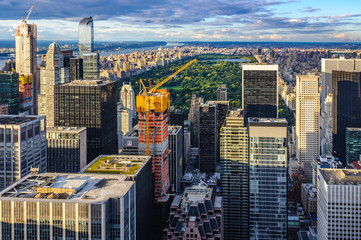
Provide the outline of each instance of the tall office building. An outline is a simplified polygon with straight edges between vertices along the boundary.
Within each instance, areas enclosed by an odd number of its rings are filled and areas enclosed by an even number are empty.
[[[70,173],[76,173],[86,166],[87,162],[87,147],[86,128],[80,127],[54,127],[50,128],[47,128],[46,132],[47,146],[47,172]]]
[[[332,75],[333,85],[332,84],[333,96],[333,111],[332,115],[333,119],[332,123],[333,125],[333,149],[335,154],[340,158],[345,166],[346,133],[346,127],[361,127],[361,72],[332,71]]]
[[[6,105],[8,110],[8,114],[15,115],[19,114],[19,75],[16,73],[12,72],[10,73],[0,73],[0,104],[2,105]]]
[[[361,194],[361,170],[337,169],[319,169],[318,172],[317,199],[317,240],[326,240],[347,239],[354,240],[361,239],[361,231],[359,226],[361,225],[361,218],[359,217],[361,214],[360,204]]]
[[[132,112],[132,118],[136,118],[136,114],[135,99],[135,94],[132,87],[130,81],[129,84],[125,84],[124,81],[120,92],[120,102],[124,108],[130,109]]]
[[[242,65],[242,108],[246,117],[255,117],[278,118],[278,65],[248,65],[244,64],[246,65]]]
[[[0,168],[0,189],[4,188],[16,181],[31,173],[31,168],[39,168],[39,172],[45,172],[47,169],[46,154],[45,117],[41,116],[24,116],[4,115],[0,115],[0,164],[3,168]]]
[[[24,112],[32,113],[36,113],[37,101],[37,93],[39,90],[40,85],[36,82],[37,80],[37,29],[35,24],[28,24],[24,21],[18,25],[17,31],[15,37],[15,48],[16,68],[16,72],[20,75],[26,76],[32,80],[26,83],[24,87],[29,92],[31,92],[27,94],[30,95],[23,98],[25,99],[20,99],[21,109]]]
[[[122,147],[122,142],[123,136],[129,132],[132,128],[132,111],[129,109],[123,108],[121,103],[118,102],[117,107],[117,121],[118,141],[118,149],[121,149]]]
[[[79,24],[78,34],[78,38],[79,44],[78,42],[79,48],[79,53],[81,57],[84,53],[89,53],[93,51],[94,47],[94,34],[93,19],[91,16],[85,18],[81,20]]]
[[[71,57],[69,60],[69,81],[80,80],[84,79],[83,78],[83,59],[78,57]]]
[[[249,239],[249,226],[248,222],[249,212],[249,203],[248,199],[249,195],[248,168],[249,170],[248,141],[248,133],[244,121],[243,111],[239,109],[238,110],[230,111],[220,133],[221,181],[221,194],[223,198],[224,212],[224,239]]]
[[[359,161],[360,160],[361,150],[361,128],[346,128],[346,154],[345,156],[346,160],[346,164],[348,165],[355,161]]]
[[[138,125],[135,125],[130,131],[123,136],[122,141],[123,141],[122,145],[122,149],[121,154],[130,155],[138,155],[139,147],[139,136]]]
[[[287,122],[285,119],[265,118],[248,118],[249,149],[249,162],[250,166],[249,173],[249,209],[250,211],[249,218],[250,239],[268,240],[271,239],[287,239],[287,169]]]
[[[327,155],[332,154],[333,149],[332,138],[332,114],[333,108],[332,110],[333,97],[331,92],[326,98],[323,104],[323,108],[321,109],[320,122],[320,129],[321,149],[321,154],[323,155]]]
[[[168,129],[169,147],[170,151],[169,160],[169,178],[170,184],[174,186],[174,190],[178,193],[181,192],[181,181],[183,174],[184,163],[183,148],[183,127],[181,126],[169,126]]]
[[[169,219],[169,224],[166,229],[167,235],[166,239],[170,239],[174,240],[179,239],[197,240],[210,239],[223,239],[224,232],[223,215],[223,208],[222,197],[218,196],[215,196],[215,191],[211,188],[203,186],[193,186],[186,189],[183,195],[176,195],[171,205]]]
[[[227,89],[226,84],[221,85],[223,86],[218,87],[217,92],[217,100],[220,101],[227,101]]]
[[[192,123],[193,127],[193,130],[191,140],[191,145],[198,148],[199,146],[199,109],[200,105],[204,102],[203,98],[197,98],[195,94],[192,95],[192,96],[190,108],[188,116],[188,120]]]
[[[83,79],[88,80],[95,80],[99,79],[99,64],[100,66],[99,57],[99,53],[97,52],[92,52],[90,53],[84,53],[82,54],[83,64]]]
[[[218,135],[219,135],[217,123],[217,104],[208,102],[200,105],[199,110],[199,167],[200,171],[208,173],[214,173],[216,169],[216,164],[218,152],[217,153]]]
[[[128,179],[135,182],[135,196],[136,236],[137,237],[128,239],[153,239],[154,232],[153,223],[153,199],[152,166],[151,156],[118,155],[101,155],[95,159],[83,169],[82,168],[81,173],[92,174],[97,174],[120,175],[127,176]]]
[[[134,181],[129,181],[127,176],[119,175],[91,174],[71,174],[45,173],[47,174],[28,175],[0,193],[0,202],[2,209],[0,217],[1,237],[3,239],[125,239],[136,239],[136,191]]]
[[[59,45],[54,42],[49,45],[49,48],[45,58],[46,66],[40,68],[40,93],[38,99],[38,114],[46,116],[47,122],[47,127],[54,127],[54,116],[55,106],[54,89],[55,85],[61,84],[69,82],[69,68],[64,68],[64,57]]]
[[[320,155],[320,137],[319,133],[320,129],[320,124],[319,120],[320,116],[320,105],[319,82],[317,76],[307,75],[298,75],[296,83],[296,125],[297,147],[296,156],[300,166],[304,171],[308,182],[312,182],[312,169],[311,162]]]
[[[91,80],[79,80],[68,83],[55,86],[55,126],[64,127],[87,127],[87,160],[89,162],[101,154],[114,154],[118,153],[117,133],[117,103],[116,82],[109,81]]]

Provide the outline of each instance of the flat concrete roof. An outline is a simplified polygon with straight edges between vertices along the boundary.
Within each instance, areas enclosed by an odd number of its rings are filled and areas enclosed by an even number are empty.
[[[74,80],[74,81],[67,83],[59,85],[60,86],[97,86],[106,85],[114,83],[114,81],[110,81],[96,80]]]
[[[55,132],[60,133],[58,132],[65,133],[79,133],[87,129],[84,127],[47,127],[46,131],[48,132],[46,133]]]
[[[27,116],[15,115],[0,115],[0,125],[21,125],[30,122],[34,120],[41,119],[45,119],[45,116],[26,115]]]
[[[328,185],[361,185],[361,170],[345,169],[319,169],[320,173]]]

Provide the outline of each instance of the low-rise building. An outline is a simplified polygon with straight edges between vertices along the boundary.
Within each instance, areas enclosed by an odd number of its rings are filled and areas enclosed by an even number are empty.
[[[305,212],[310,213],[317,213],[317,189],[314,185],[310,184],[302,184],[301,193],[302,202]]]

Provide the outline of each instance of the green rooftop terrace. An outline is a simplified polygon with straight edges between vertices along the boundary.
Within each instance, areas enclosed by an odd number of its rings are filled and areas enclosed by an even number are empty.
[[[113,174],[134,175],[144,163],[144,157],[134,157],[136,156],[131,157],[123,155],[111,155],[109,156],[102,156],[98,158],[100,159],[95,159],[93,164],[92,164],[83,172],[86,173],[98,173]]]

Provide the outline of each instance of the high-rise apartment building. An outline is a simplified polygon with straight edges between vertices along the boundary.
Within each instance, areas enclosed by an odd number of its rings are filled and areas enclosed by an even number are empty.
[[[191,145],[198,148],[199,146],[199,109],[200,105],[204,102],[203,98],[197,98],[195,94],[192,95],[192,96],[190,108],[188,116],[188,120],[192,123],[193,127],[192,135],[191,140]]]
[[[154,217],[153,212],[153,193],[152,170],[152,162],[150,156],[119,155],[101,155],[88,164],[85,168],[81,170],[81,173],[92,174],[120,175],[127,176],[128,179],[135,182],[135,195],[136,237],[131,239],[153,239],[154,235],[153,220]]]
[[[99,53],[97,52],[92,52],[90,53],[84,53],[82,54],[83,64],[83,79],[88,80],[95,80],[99,79],[99,64],[100,66],[99,57]]]
[[[101,154],[114,154],[118,153],[117,133],[117,103],[116,82],[95,80],[79,80],[68,83],[55,86],[55,126],[64,127],[87,127],[87,160],[89,162]]]
[[[31,168],[38,168],[40,172],[45,172],[47,169],[46,154],[45,117],[41,116],[26,116],[4,115],[0,115],[0,165],[2,166],[0,169],[0,189],[4,188],[16,181],[31,173]]]
[[[211,188],[203,186],[193,186],[186,189],[183,195],[176,195],[171,205],[169,219],[169,225],[167,229],[167,239],[184,239],[193,240],[218,239],[223,240],[223,227],[224,229],[223,220],[223,206],[222,197],[216,196],[214,190]]]
[[[8,110],[8,114],[15,115],[19,114],[19,76],[18,74],[13,72],[8,72],[10,73],[0,73],[0,104],[2,105],[6,105]]]
[[[49,48],[45,58],[46,66],[40,68],[40,93],[38,99],[38,114],[46,116],[47,122],[47,127],[54,127],[54,116],[55,106],[54,89],[55,85],[61,84],[69,82],[69,68],[64,68],[64,57],[59,45],[54,42],[49,45]]]
[[[169,147],[170,151],[169,160],[169,178],[170,184],[174,186],[174,188],[175,192],[181,192],[181,181],[183,174],[183,166],[184,162],[183,149],[183,127],[181,126],[169,126],[168,129]]]
[[[249,170],[248,141],[248,135],[247,128],[244,121],[243,111],[239,109],[238,110],[230,111],[227,117],[220,133],[220,146],[221,168],[221,194],[223,198],[224,212],[224,239],[249,239],[249,200],[248,202],[249,193],[248,168]]]
[[[265,118],[248,118],[249,149],[249,212],[250,210],[249,219],[250,239],[268,240],[271,239],[287,239],[287,169],[287,122],[285,119]]]
[[[37,82],[37,29],[35,24],[28,24],[24,21],[18,25],[17,31],[15,37],[15,49],[16,67],[16,71],[20,76],[24,76],[31,79],[25,83],[23,82],[20,83],[20,92],[26,92],[24,97],[20,96],[20,109],[24,112],[32,114],[37,112],[32,110],[37,107],[37,93],[40,87]]]
[[[243,64],[242,67],[242,108],[244,111],[246,117],[255,117],[278,118],[278,65],[251,65]]]
[[[131,85],[131,83],[127,84],[126,85],[123,81],[123,85],[120,92],[120,103],[121,103],[123,108],[126,108],[132,111],[132,118],[136,118],[136,114],[135,99],[135,94]]]
[[[86,128],[80,127],[54,127],[50,128],[47,128],[46,132],[47,146],[47,172],[70,173],[76,173],[80,171],[87,163],[87,147]]]
[[[297,147],[296,156],[300,166],[304,171],[308,182],[312,182],[312,169],[311,162],[320,155],[320,124],[319,120],[320,116],[320,105],[319,82],[317,76],[307,75],[298,75],[296,83],[296,125]]]
[[[122,140],[124,135],[129,132],[132,128],[132,111],[129,109],[123,108],[121,103],[118,102],[117,107],[117,120],[118,140],[118,149],[121,149],[122,147]]]
[[[217,92],[217,101],[227,101],[227,89],[226,84],[221,85],[223,86],[218,87]]]
[[[91,16],[85,18],[80,21],[78,30],[79,52],[80,56],[82,56],[84,52],[85,53],[89,53],[93,51],[94,47],[94,34],[93,19]]]
[[[346,164],[348,165],[355,161],[359,161],[360,160],[361,150],[361,128],[346,128],[346,156],[345,154]]]
[[[218,152],[217,153],[218,135],[219,135],[217,123],[217,104],[208,102],[199,106],[199,167],[201,172],[211,173],[215,172]]]
[[[0,202],[2,209],[0,219],[2,239],[75,239],[136,239],[136,228],[137,224],[136,215],[136,191],[134,181],[129,181],[127,176],[122,175],[90,174],[71,174],[48,173],[44,174],[33,174],[25,177],[0,193]]]
[[[332,115],[333,119],[332,123],[333,125],[333,148],[334,152],[340,159],[345,166],[346,132],[346,127],[361,127],[361,72],[332,71],[332,75],[333,85],[332,84],[333,96],[333,111]]]
[[[361,170],[339,169],[319,169],[318,172],[317,199],[317,240],[324,240],[348,239],[352,240],[361,239],[361,231],[359,226],[361,225],[361,218],[359,217],[361,214],[360,204],[361,192]]]

